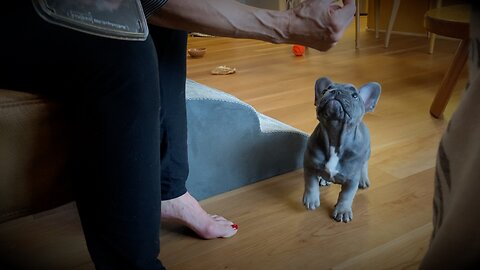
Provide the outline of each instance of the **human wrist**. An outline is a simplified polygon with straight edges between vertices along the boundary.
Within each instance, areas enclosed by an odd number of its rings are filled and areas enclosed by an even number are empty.
[[[291,43],[291,34],[290,27],[292,15],[292,11],[290,10],[286,10],[284,11],[277,11],[274,18],[276,27],[275,30],[275,39],[271,42],[280,44],[281,43]]]
[[[255,17],[259,26],[259,30],[257,38],[261,39],[268,42],[278,44],[289,43],[289,28],[290,20],[289,11],[278,11],[262,9],[258,9],[255,13],[254,17]]]

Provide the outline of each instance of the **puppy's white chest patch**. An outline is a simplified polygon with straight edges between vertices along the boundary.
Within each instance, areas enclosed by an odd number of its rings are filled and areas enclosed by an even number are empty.
[[[325,165],[325,169],[330,176],[330,178],[333,178],[338,172],[337,168],[339,160],[339,158],[335,150],[335,147],[331,146],[330,149],[330,156],[328,161]]]

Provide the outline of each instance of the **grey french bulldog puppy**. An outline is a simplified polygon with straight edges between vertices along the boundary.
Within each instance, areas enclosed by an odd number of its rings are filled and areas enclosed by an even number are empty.
[[[370,184],[368,176],[368,160],[370,156],[370,135],[368,129],[362,120],[365,113],[373,111],[379,98],[381,91],[380,85],[375,82],[368,83],[357,89],[351,84],[341,84],[332,82],[328,77],[322,77],[315,82],[315,102],[317,118],[319,123],[309,138],[304,157],[304,172],[305,188],[303,198],[303,203],[307,209],[313,210],[320,206],[320,199],[319,184],[322,186],[334,183],[342,185],[338,200],[332,215],[336,221],[348,222],[352,220],[352,202],[358,188],[367,188]]]

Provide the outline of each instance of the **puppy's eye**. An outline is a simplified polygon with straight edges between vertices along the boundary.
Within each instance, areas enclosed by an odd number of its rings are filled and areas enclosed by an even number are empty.
[[[327,89],[325,89],[322,91],[322,95],[324,95],[327,91]]]
[[[354,99],[358,99],[358,94],[357,93],[353,93],[352,96]]]

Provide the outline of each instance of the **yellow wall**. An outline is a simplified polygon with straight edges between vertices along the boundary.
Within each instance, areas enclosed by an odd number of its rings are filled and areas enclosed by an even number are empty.
[[[429,5],[435,6],[436,0],[403,0],[400,5],[396,20],[392,31],[403,32],[417,34],[422,34],[426,33],[423,26],[423,19],[425,12],[429,9]],[[380,30],[385,30],[387,26],[390,16],[393,3],[393,0],[376,0],[380,2]],[[374,0],[368,0],[368,13],[367,26],[370,30],[375,28],[375,23]],[[442,0],[443,5],[448,5],[469,2],[462,0]]]

